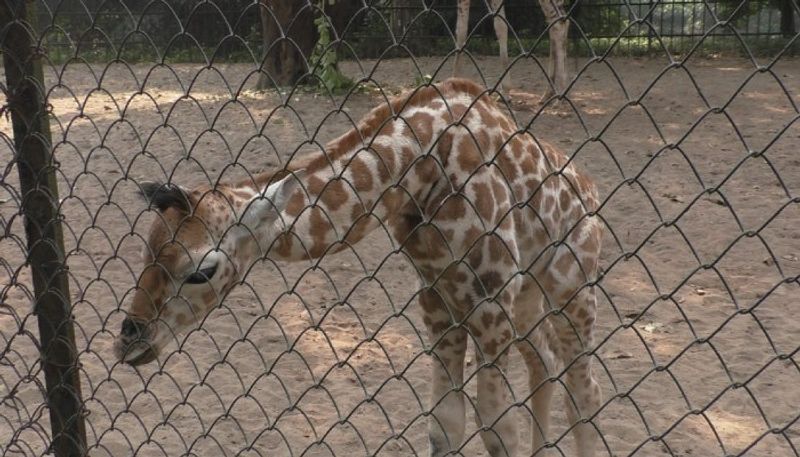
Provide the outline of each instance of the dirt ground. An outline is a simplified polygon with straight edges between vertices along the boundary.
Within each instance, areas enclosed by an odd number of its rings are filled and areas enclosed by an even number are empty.
[[[385,235],[376,233],[351,252],[326,258],[317,264],[261,264],[198,329],[156,363],[136,369],[115,363],[111,345],[141,265],[142,239],[153,216],[135,194],[131,179],[171,179],[189,186],[275,166],[298,149],[309,150],[344,131],[350,123],[381,100],[376,90],[333,99],[310,93],[253,93],[255,78],[249,65],[227,65],[209,70],[193,64],[162,67],[115,65],[108,67],[71,65],[60,74],[46,69],[70,277],[92,456],[296,456],[427,455],[428,344],[413,295],[417,284],[413,268],[391,249]],[[570,61],[570,71],[580,73],[565,102],[540,112],[530,107],[531,96],[545,91],[541,71],[530,61],[514,67],[513,115],[536,135],[564,149],[597,180],[604,203],[600,212],[606,223],[595,366],[605,401],[595,421],[602,437],[599,456],[791,456],[800,449],[800,370],[798,366],[800,243],[800,127],[797,104],[800,99],[800,61],[785,58],[762,73],[747,59],[693,59],[683,66],[670,66],[668,60],[615,58],[600,62]],[[9,167],[0,186],[0,291],[0,447],[5,455],[41,455],[50,430],[33,339],[38,334],[31,310],[30,274],[23,266],[24,231],[17,213],[17,168]],[[346,74],[371,76],[380,86],[391,93],[412,85],[418,72],[449,76],[450,63],[433,58],[344,63]],[[560,401],[554,401],[554,455],[575,455]],[[468,406],[466,456],[487,456],[477,433],[473,409]],[[513,353],[510,374],[517,402],[528,396],[522,361]],[[530,415],[518,406],[523,455],[529,455]],[[492,85],[501,71],[496,58],[476,61]],[[9,120],[0,117],[2,158],[11,159]],[[468,373],[465,391],[474,397],[476,380]]]

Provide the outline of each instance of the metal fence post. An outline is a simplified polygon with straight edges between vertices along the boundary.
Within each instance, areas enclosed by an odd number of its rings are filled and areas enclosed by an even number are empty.
[[[23,0],[0,0],[0,36],[6,80],[7,112],[10,112],[13,127],[16,165],[19,174],[25,230],[28,242],[27,261],[31,268],[35,295],[34,312],[37,316],[40,340],[41,364],[44,372],[51,425],[51,449],[57,457],[86,455],[86,436],[79,373],[78,355],[75,343],[69,288],[65,262],[58,193],[51,147],[51,137],[45,99],[40,49],[36,39],[35,6]]]

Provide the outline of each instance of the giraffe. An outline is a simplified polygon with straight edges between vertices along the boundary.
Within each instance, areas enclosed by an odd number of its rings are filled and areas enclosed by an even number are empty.
[[[515,457],[518,446],[518,432],[505,375],[512,346],[521,353],[527,369],[534,426],[531,434],[534,453],[547,447],[551,395],[556,382],[567,387],[566,409],[580,457],[594,456],[596,438],[593,417],[600,406],[600,390],[591,366],[601,232],[595,185],[563,153],[516,127],[482,87],[468,80],[451,79],[396,97],[373,109],[350,130],[327,144],[324,150],[291,160],[281,169],[254,175],[245,181],[186,189],[173,184],[142,183],[141,192],[158,214],[149,231],[143,269],[114,347],[118,360],[135,366],[153,361],[177,334],[197,325],[261,258],[288,261],[313,259],[352,247],[378,226],[385,227],[396,244],[413,262],[421,282],[417,295],[432,351],[429,456],[436,457],[459,452],[465,433],[464,363],[468,337],[474,340],[478,362],[476,415],[482,440],[491,457]]]
[[[568,83],[568,75],[566,66],[568,30],[570,24],[563,0],[538,0],[541,8],[548,24],[549,48],[550,58],[548,72],[549,80],[543,101],[565,90]],[[513,86],[508,56],[508,25],[505,11],[504,0],[489,0],[489,6],[494,15],[493,24],[500,50],[501,65],[506,73],[501,83],[505,89]],[[461,73],[461,65],[462,54],[467,38],[471,0],[458,0],[458,4],[456,28],[456,55],[454,60],[453,75],[458,77]]]

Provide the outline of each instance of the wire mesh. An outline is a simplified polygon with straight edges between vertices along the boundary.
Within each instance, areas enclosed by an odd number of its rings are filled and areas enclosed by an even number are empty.
[[[552,98],[539,99],[551,86],[546,74],[547,24],[525,26],[518,18],[543,16],[534,2],[508,2],[512,66],[503,68],[490,37],[493,15],[485,2],[474,2],[464,73],[486,89],[484,97],[512,120],[514,133],[469,170],[470,176],[497,169],[511,137],[537,138],[564,152],[567,161],[539,164],[548,171],[532,193],[576,166],[592,178],[599,191],[598,207],[541,245],[540,252],[581,252],[567,237],[587,216],[602,220],[603,248],[597,276],[583,278],[578,288],[597,291],[594,340],[531,387],[521,352],[509,347],[507,363],[486,355],[482,327],[469,319],[500,299],[481,278],[486,296],[459,317],[448,302],[448,324],[429,335],[431,266],[418,260],[439,256],[449,265],[460,261],[451,243],[469,224],[448,231],[426,206],[439,186],[419,197],[400,176],[378,192],[384,200],[407,194],[422,213],[403,219],[434,242],[421,248],[394,236],[397,223],[364,198],[352,159],[337,165],[329,146],[378,105],[397,111],[358,143],[358,150],[375,150],[386,125],[410,125],[416,136],[409,148],[426,146],[407,168],[446,170],[447,131],[464,127],[454,118],[425,142],[418,136],[425,128],[387,101],[450,77],[455,44],[454,2],[294,2],[292,25],[278,43],[263,45],[260,13],[282,2],[36,1],[38,26],[29,28],[42,62],[57,185],[81,383],[88,455],[394,456],[433,455],[502,455],[514,446],[500,430],[508,419],[520,429],[516,455],[580,455],[571,432],[582,425],[567,414],[577,399],[567,378],[571,368],[590,358],[603,401],[583,418],[596,436],[595,455],[660,456],[800,456],[800,381],[797,300],[800,275],[799,62],[789,55],[798,46],[796,28],[773,33],[766,46],[751,24],[786,25],[779,12],[797,19],[798,2],[699,2],[663,2],[615,4],[595,15],[596,3],[571,4],[569,86]],[[22,214],[26,200],[17,176],[20,161],[8,115],[0,119],[3,156],[7,158],[0,185],[0,338],[0,441],[4,455],[45,455],[53,452],[39,331]],[[291,168],[313,207],[330,210],[338,194],[349,194],[363,209],[334,238],[345,243],[304,246],[316,258],[295,262],[280,261],[280,243],[249,245],[250,252],[193,248],[234,205],[235,198],[205,210],[202,231],[166,235],[192,260],[181,277],[154,246],[154,227],[171,222],[164,208],[211,199],[234,183],[252,181]],[[143,337],[162,316],[143,323],[129,317],[167,299],[198,325],[170,334],[154,361],[133,367],[120,361],[116,340],[126,331]],[[356,83],[351,89],[328,91],[315,60],[302,60],[299,80],[280,86],[266,63],[276,52],[327,55],[301,44],[319,35],[313,20],[327,13],[332,20],[328,45],[339,54],[338,69]],[[214,266],[248,254],[254,257],[228,287],[216,288],[208,299],[218,304],[207,313],[186,306],[197,298],[188,286],[162,297],[154,284],[204,282],[220,273]],[[464,398],[464,438],[431,445],[429,428],[448,427],[441,418],[459,417],[457,409],[435,414],[454,395]],[[575,300],[547,296],[548,308],[531,329],[512,329],[514,341],[553,330]],[[542,449],[531,449],[542,419],[527,402],[550,385],[554,389],[553,418]],[[492,372],[505,394],[500,418],[481,415],[481,373]],[[327,157],[340,177],[315,185],[300,171],[311,156]],[[481,197],[506,195],[502,189],[473,194],[445,186],[444,203],[462,195],[466,207],[480,213]],[[462,373],[434,371],[449,362],[443,353],[452,344],[467,344]],[[690,43],[678,46],[657,22],[691,19],[699,4],[706,12],[674,34]],[[502,283],[521,275],[546,284],[530,265],[518,266]],[[491,271],[501,260],[487,254],[473,263]],[[14,88],[3,84],[4,113],[13,107]],[[631,44],[630,36],[646,37],[646,59]],[[263,209],[265,201],[244,189],[238,196]],[[502,231],[499,224],[480,228],[486,240]],[[363,224],[372,230],[361,242],[349,242]],[[245,212],[225,230],[249,227]],[[575,188],[568,199],[590,207]],[[480,146],[483,126],[467,134]],[[500,79],[513,74],[513,88],[501,88]],[[546,358],[547,344],[529,346]],[[186,195],[175,191],[177,185],[200,192]],[[366,170],[378,177],[381,162]],[[453,180],[440,172],[436,184]],[[513,204],[496,199],[490,208]]]

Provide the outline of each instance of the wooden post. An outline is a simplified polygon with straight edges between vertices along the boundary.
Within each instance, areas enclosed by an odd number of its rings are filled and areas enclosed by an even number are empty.
[[[55,177],[48,116],[44,95],[45,91],[40,52],[36,38],[36,16],[34,3],[22,0],[2,0],[0,4],[0,40],[7,83],[7,110],[11,115],[14,137],[15,155],[13,159],[18,170],[22,200],[21,207],[28,244],[27,261],[31,268],[35,297],[33,309],[38,321],[41,364],[44,372],[51,426],[51,451],[58,457],[72,457],[85,456],[87,451],[83,404],[80,387],[78,355],[74,339],[74,330],[64,253],[57,184]]]

